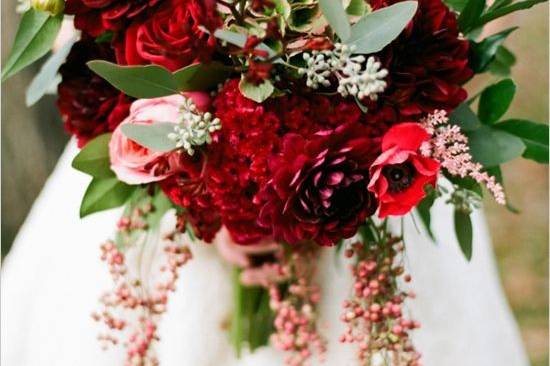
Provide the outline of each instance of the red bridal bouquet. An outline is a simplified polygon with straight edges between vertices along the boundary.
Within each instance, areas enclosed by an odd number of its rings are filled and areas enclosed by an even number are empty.
[[[113,332],[100,336],[105,344],[125,344],[128,365],[156,365],[157,321],[165,309],[180,268],[193,257],[189,241],[214,242],[222,256],[234,265],[235,307],[230,329],[238,353],[243,345],[251,350],[268,343],[288,353],[288,365],[304,365],[315,352],[322,357],[327,345],[318,329],[316,308],[322,294],[315,282],[319,253],[333,247],[348,258],[354,280],[350,299],[344,300],[341,320],[347,324],[341,342],[356,343],[361,364],[369,365],[380,356],[392,365],[421,365],[420,355],[411,342],[410,333],[420,325],[403,313],[404,301],[413,294],[399,287],[410,280],[402,265],[403,235],[389,229],[387,218],[414,214],[424,223],[426,235],[430,235],[430,206],[439,198],[454,206],[455,234],[468,261],[473,254],[470,212],[479,205],[483,187],[498,203],[508,206],[499,165],[520,156],[543,163],[548,163],[548,126],[519,119],[501,120],[512,101],[516,86],[508,76],[515,57],[502,43],[515,27],[481,38],[483,25],[502,16],[534,5],[540,0],[496,1],[489,5],[483,0],[452,1],[432,0],[65,0],[34,0],[22,20],[11,55],[3,67],[4,80],[48,52],[65,17],[79,32],[78,40],[72,39],[54,52],[28,90],[27,103],[36,102],[58,75],[58,105],[66,130],[75,137],[81,150],[72,166],[92,177],[81,205],[81,216],[124,205],[116,236],[102,245],[102,256],[114,278],[115,288],[101,299],[105,309],[93,316]],[[162,242],[166,257],[157,286],[148,286],[140,271],[133,271],[127,259],[143,248],[145,234],[155,232],[166,215],[176,215],[175,229]],[[477,74],[492,72],[498,80],[470,98],[463,86]],[[141,314],[134,323],[119,315],[132,309]]]

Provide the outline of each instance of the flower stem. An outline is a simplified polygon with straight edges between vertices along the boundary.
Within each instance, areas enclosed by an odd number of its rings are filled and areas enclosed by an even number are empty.
[[[231,322],[231,339],[234,346],[237,358],[240,358],[241,354],[243,339],[243,322],[242,315],[243,293],[243,287],[240,281],[240,275],[241,271],[238,267],[234,267],[232,272],[233,294],[233,300],[234,304],[233,315]]]

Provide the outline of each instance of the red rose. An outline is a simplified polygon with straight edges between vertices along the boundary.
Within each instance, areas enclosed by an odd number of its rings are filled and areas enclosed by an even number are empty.
[[[282,151],[270,160],[270,169],[272,177],[257,198],[264,203],[258,219],[259,224],[271,230],[274,238],[294,244],[304,240],[313,240],[322,245],[334,245],[339,239],[352,237],[367,217],[375,212],[377,204],[374,195],[368,191],[369,169],[374,157],[377,146],[367,135],[365,127],[355,123],[340,126],[333,130],[320,131],[308,141],[296,133],[289,133],[284,136]]]
[[[390,128],[383,138],[382,145],[382,153],[371,166],[371,180],[369,184],[369,191],[376,193],[380,206],[379,216],[383,218],[389,215],[401,216],[407,213],[425,197],[424,187],[428,184],[435,186],[440,166],[439,162],[433,159],[422,156],[419,152],[420,146],[431,137],[422,126],[416,123],[401,123]]]
[[[65,6],[65,13],[75,15],[74,22],[76,28],[94,37],[98,36],[102,33],[108,30],[114,31],[122,29],[126,24],[149,8],[153,7],[162,0],[67,0]]]
[[[76,43],[71,50],[65,63],[59,68],[62,80],[58,87],[58,97],[57,105],[64,122],[65,129],[72,135],[77,136],[79,148],[91,139],[102,133],[113,131],[128,114],[131,102],[130,98],[121,93],[100,77],[95,74],[86,66],[86,62],[93,59],[111,60],[113,56],[108,46],[98,44],[88,38]]]
[[[221,23],[221,19],[216,10],[215,0],[171,0],[164,3],[160,8],[144,21],[135,21],[127,30],[123,38],[115,42],[118,63],[122,64],[135,65],[152,63],[163,66],[172,71],[197,62],[208,62],[215,49],[216,40],[213,36],[201,30],[201,26],[208,28],[212,33]]]

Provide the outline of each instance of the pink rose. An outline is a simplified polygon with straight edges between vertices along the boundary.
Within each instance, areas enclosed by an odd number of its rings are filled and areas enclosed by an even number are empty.
[[[118,179],[128,184],[144,184],[163,180],[179,171],[182,151],[164,152],[156,152],[142,146],[126,137],[121,130],[121,126],[128,123],[139,124],[152,124],[160,122],[177,122],[181,114],[180,108],[184,102],[184,97],[179,94],[166,97],[137,100],[131,104],[129,116],[114,130],[109,146],[111,168],[115,173]],[[210,103],[210,99],[207,93],[199,92],[185,93],[185,96],[192,99],[199,110],[206,111]]]

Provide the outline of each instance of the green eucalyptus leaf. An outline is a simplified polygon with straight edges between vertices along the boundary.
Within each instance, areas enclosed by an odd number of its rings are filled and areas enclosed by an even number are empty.
[[[351,0],[349,4],[346,9],[346,13],[349,15],[354,16],[362,16],[366,14],[368,12],[369,8],[366,1],[364,0]]]
[[[19,25],[11,51],[10,55],[7,60],[3,63],[2,68],[1,80],[4,81],[43,56],[50,50],[61,26],[63,14],[52,16],[49,13],[30,9],[23,16]]]
[[[472,244],[473,240],[473,232],[471,220],[470,215],[466,213],[459,210],[454,210],[454,224],[456,237],[458,241],[461,250],[467,260],[470,261],[472,257],[473,252],[473,248]]]
[[[516,91],[516,84],[510,79],[504,79],[486,88],[482,93],[479,101],[478,116],[482,123],[487,124],[493,124],[503,116],[510,106]]]
[[[140,145],[157,152],[168,152],[176,149],[176,142],[167,137],[170,133],[174,132],[175,123],[167,122],[161,122],[159,123],[149,124],[127,123],[122,125],[121,128],[122,133],[127,137]]]
[[[495,166],[514,159],[522,155],[525,149],[525,145],[520,138],[509,133],[490,126],[484,125],[475,130],[466,132],[469,142],[470,152],[474,160],[480,163],[486,168]]]
[[[349,20],[346,12],[344,8],[341,0],[319,0],[319,4],[322,12],[329,24],[333,31],[337,34],[341,41],[345,42],[351,35],[351,28]]]
[[[160,66],[156,65],[134,66],[122,66],[109,62],[101,60],[94,60],[87,63],[88,67],[115,87],[130,96],[137,98],[153,98],[166,96],[176,94],[179,92],[176,80],[171,72]]]
[[[470,106],[466,102],[459,105],[449,116],[449,121],[453,124],[457,125],[464,131],[472,131],[477,129],[482,125],[478,117],[472,110]]]
[[[273,85],[270,80],[264,80],[264,82],[258,85],[253,84],[248,82],[245,78],[242,78],[239,84],[239,88],[242,94],[246,97],[258,103],[261,103],[270,97],[273,93],[275,89]]]
[[[58,71],[68,55],[76,39],[72,39],[67,42],[58,50],[52,54],[48,60],[44,63],[39,71],[30,83],[25,95],[25,102],[28,107],[33,105],[43,97],[47,93],[50,88],[56,84],[56,79],[59,81]]]
[[[548,164],[549,160],[549,129],[548,125],[520,119],[511,119],[509,120],[503,121],[495,125],[495,128],[509,133],[520,138],[526,146],[525,151],[522,153],[524,158],[533,160],[540,163]]]
[[[475,73],[481,73],[485,71],[490,63],[496,55],[499,48],[509,35],[519,27],[513,27],[489,36],[480,42],[470,42],[470,56],[469,65]]]
[[[180,91],[205,91],[211,89],[226,80],[231,73],[231,69],[220,63],[213,62],[208,64],[196,64],[188,66],[174,72],[174,77],[176,81],[177,89]]]
[[[416,1],[403,1],[367,14],[351,27],[351,35],[345,43],[356,46],[355,53],[362,54],[368,54],[377,52],[381,50],[399,36],[399,35],[411,20],[416,12],[418,4]]]
[[[90,175],[96,178],[102,178],[114,176],[114,174],[110,167],[109,146],[108,147],[112,134],[108,133],[99,136],[88,142],[72,161],[72,167],[75,169]]]
[[[485,7],[485,0],[468,0],[468,1],[462,10],[458,18],[459,29],[464,33],[467,33],[475,28],[475,25],[481,16]]]
[[[119,181],[116,177],[112,177],[108,178],[94,178],[89,185],[84,195],[80,209],[80,218],[82,218],[96,212],[118,207],[124,204],[129,198],[136,187],[135,186],[131,186]]]

